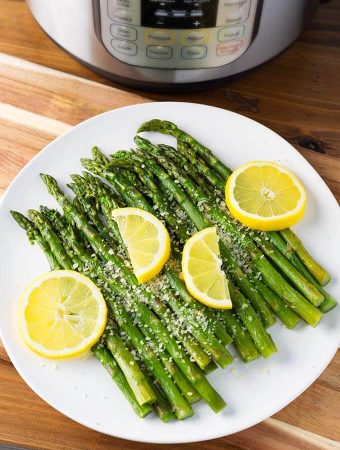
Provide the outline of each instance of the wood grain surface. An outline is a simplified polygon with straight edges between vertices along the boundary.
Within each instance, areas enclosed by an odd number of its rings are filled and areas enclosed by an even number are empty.
[[[339,201],[340,199],[340,0],[335,0],[321,6],[315,22],[292,47],[278,58],[229,84],[200,93],[175,95],[134,92],[115,85],[78,64],[47,38],[34,21],[21,0],[0,0],[0,93],[0,193],[4,191],[17,172],[51,140],[74,125],[100,112],[131,104],[157,100],[190,101],[214,105],[244,114],[268,126],[291,142],[309,161],[321,175]],[[339,449],[340,432],[339,417],[340,393],[340,351],[326,370],[305,393],[273,417],[252,428],[227,437],[203,443],[171,446],[177,449],[247,449],[251,450],[312,449]],[[0,346],[0,443],[35,449],[162,449],[170,446],[153,446],[116,439],[95,432],[75,423],[54,410],[35,395],[22,380],[10,363],[4,350]]]

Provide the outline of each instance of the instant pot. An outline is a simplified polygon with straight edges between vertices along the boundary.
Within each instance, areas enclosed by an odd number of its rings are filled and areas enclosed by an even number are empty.
[[[27,4],[36,20],[51,38],[79,61],[111,79],[135,87],[158,90],[176,90],[200,87],[254,68],[280,53],[296,39],[313,18],[319,2],[315,0],[27,0]]]

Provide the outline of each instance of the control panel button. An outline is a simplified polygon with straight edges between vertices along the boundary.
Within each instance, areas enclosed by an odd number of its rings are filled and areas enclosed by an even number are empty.
[[[204,58],[207,54],[207,47],[203,45],[198,45],[200,46],[187,46],[183,47],[181,51],[181,55],[183,59],[199,59]]]
[[[107,7],[108,5],[107,12],[108,16],[111,20],[115,22],[130,25],[128,24],[140,25],[141,21],[141,2],[134,0],[108,0]]]
[[[248,18],[251,4],[251,0],[222,0],[219,4],[217,15],[217,20],[216,25],[218,26],[238,24],[245,22]]]
[[[244,34],[245,30],[244,24],[239,26],[231,27],[226,27],[219,30],[218,35],[218,40],[221,42],[232,41],[240,39]]]
[[[148,57],[154,59],[171,59],[172,57],[173,51],[171,47],[167,46],[157,46],[151,45],[147,47],[146,52]]]
[[[117,9],[119,10],[116,10],[113,16],[113,21],[116,22],[124,24],[133,24],[133,15],[131,12],[124,10],[120,9],[122,10]]]
[[[127,26],[115,24],[112,24],[110,28],[111,34],[114,37],[119,39],[131,41],[135,41],[137,38],[137,31],[135,28]]]
[[[191,31],[186,31],[181,33],[181,43],[185,45],[203,44],[207,42],[209,37],[209,35],[207,31],[203,30],[189,30]]]
[[[163,45],[170,45],[174,43],[174,34],[172,31],[168,30],[150,29],[146,29],[145,32],[145,40],[148,44]]]
[[[108,0],[108,14],[111,19],[113,19],[116,11],[119,9],[130,10],[128,9],[133,9],[134,1],[135,0]]]
[[[122,40],[115,39],[111,39],[111,44],[114,50],[119,53],[131,56],[133,56],[137,54],[137,46],[135,43]]]
[[[225,56],[232,55],[236,53],[241,49],[243,45],[243,41],[241,40],[237,40],[239,41],[234,41],[223,43],[218,44],[216,48],[216,52],[217,56]]]

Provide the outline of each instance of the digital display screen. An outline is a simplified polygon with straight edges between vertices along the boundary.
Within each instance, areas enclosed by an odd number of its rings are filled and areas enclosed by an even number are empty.
[[[216,21],[218,5],[218,0],[141,0],[141,16],[142,26],[149,27],[175,29],[184,29],[207,28],[216,26]]]

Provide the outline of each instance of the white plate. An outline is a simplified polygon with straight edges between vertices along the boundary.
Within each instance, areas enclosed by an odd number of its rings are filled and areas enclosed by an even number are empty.
[[[339,343],[340,307],[326,315],[316,330],[302,324],[291,332],[279,324],[269,329],[280,351],[268,360],[261,359],[246,365],[237,360],[226,370],[219,369],[210,375],[209,379],[228,403],[228,407],[217,416],[202,402],[195,406],[196,415],[186,421],[164,424],[153,414],[142,420],[136,417],[129,405],[97,360],[92,357],[69,361],[52,362],[35,355],[24,346],[17,329],[16,314],[20,293],[33,278],[49,268],[40,248],[29,246],[24,232],[14,222],[9,213],[10,209],[26,212],[29,208],[37,208],[40,204],[55,205],[53,198],[49,196],[39,177],[39,172],[46,172],[56,177],[63,187],[70,181],[69,174],[81,171],[80,158],[89,155],[91,146],[97,145],[106,153],[119,149],[132,147],[135,131],[141,123],[155,117],[174,121],[210,148],[231,168],[253,159],[274,160],[293,170],[301,179],[308,191],[308,204],[306,214],[296,230],[312,253],[332,274],[333,280],[327,290],[340,299],[339,287],[340,219],[337,202],[323,181],[304,158],[289,144],[275,133],[248,118],[223,110],[207,106],[185,103],[151,103],[114,110],[93,118],[77,126],[50,144],[25,167],[12,183],[2,201],[0,209],[1,250],[0,255],[0,321],[1,337],[8,353],[17,370],[32,389],[49,404],[75,421],[98,431],[122,438],[153,443],[182,443],[211,439],[237,432],[253,425],[274,414],[302,393],[321,373],[332,359]],[[154,134],[151,139],[160,142],[173,142],[171,138]]]

